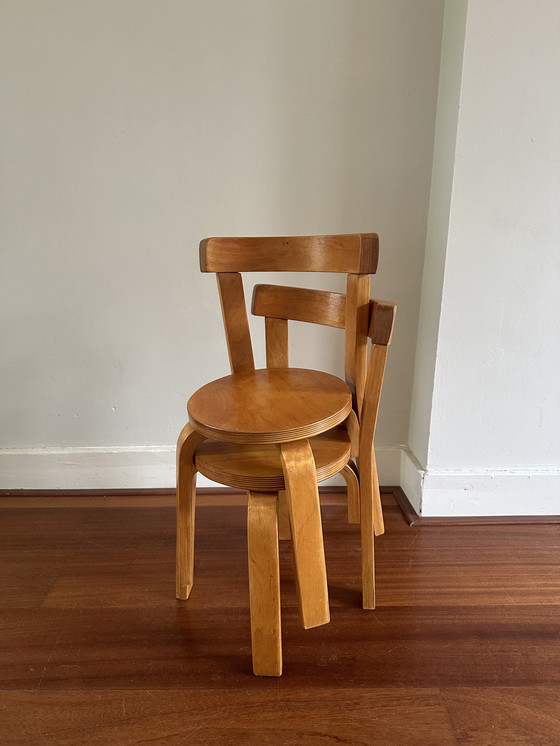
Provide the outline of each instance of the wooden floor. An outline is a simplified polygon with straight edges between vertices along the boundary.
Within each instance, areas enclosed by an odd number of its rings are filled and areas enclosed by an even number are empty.
[[[251,673],[244,506],[205,505],[198,510],[196,579],[189,602],[174,600],[174,513],[171,497],[0,498],[0,745],[153,744],[287,744],[472,745],[537,746],[560,743],[560,525],[459,526],[409,527],[389,497],[386,504],[387,533],[377,541],[378,607],[373,613],[360,609],[359,528],[346,524],[344,506],[329,503],[323,508],[332,616],[331,624],[304,632],[298,624],[289,544],[282,542],[284,674],[280,679],[255,678]]]

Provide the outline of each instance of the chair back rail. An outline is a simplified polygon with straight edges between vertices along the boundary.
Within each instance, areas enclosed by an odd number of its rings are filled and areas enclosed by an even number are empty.
[[[373,233],[315,236],[257,237],[233,238],[229,237],[215,237],[204,239],[200,244],[200,267],[202,272],[265,272],[269,271],[302,272],[329,272],[363,274],[375,274],[378,262],[379,242],[377,234]]]
[[[311,289],[265,284],[259,284],[254,287],[252,306],[253,315],[286,320],[294,320],[340,328],[345,328],[346,320],[346,295],[342,293]]]

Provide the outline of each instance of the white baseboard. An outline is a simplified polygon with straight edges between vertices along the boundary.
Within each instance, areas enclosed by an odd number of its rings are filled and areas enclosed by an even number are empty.
[[[512,515],[560,515],[560,470],[534,471],[425,471],[408,448],[400,446],[377,446],[376,451],[381,485],[400,485],[418,514],[427,517]],[[0,490],[59,489],[129,489],[172,488],[175,483],[175,446],[143,446],[139,447],[92,448],[0,449]],[[197,483],[201,487],[221,486],[199,475]],[[340,477],[322,482],[325,487],[345,484]]]
[[[425,471],[409,449],[404,447],[401,451],[401,459],[399,479],[397,483],[403,490],[412,506],[419,516],[422,512],[422,488]]]
[[[422,516],[507,516],[524,515],[560,515],[560,470],[548,471],[517,471],[470,472],[427,472],[424,477],[422,501]]]
[[[560,515],[560,470],[424,470],[409,449],[402,449],[400,484],[417,513],[423,517],[550,515]]]
[[[137,446],[129,447],[14,449],[0,449],[0,490],[61,489],[127,489],[172,488],[175,483],[175,446]],[[399,483],[401,448],[397,446],[379,446],[376,450],[381,485],[395,485]],[[201,487],[221,486],[199,475],[196,483]],[[336,477],[321,483],[325,486],[344,485],[342,478]]]
[[[169,446],[153,446],[149,447],[75,448],[9,449],[0,450],[0,489],[61,489],[110,489],[165,488],[173,486],[175,479],[174,447]]]

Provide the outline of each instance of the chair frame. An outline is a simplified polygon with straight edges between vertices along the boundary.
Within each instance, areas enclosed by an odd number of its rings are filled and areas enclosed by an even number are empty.
[[[358,456],[358,465],[351,461],[341,471],[348,488],[348,519],[361,525],[363,606],[370,609],[375,607],[374,560],[374,536],[384,532],[373,442],[388,345],[390,341],[395,309],[392,304],[369,300],[370,276],[377,269],[378,239],[375,233],[335,236],[244,238],[210,238],[200,242],[201,271],[216,273],[232,373],[255,370],[241,271],[343,272],[347,274],[347,294],[272,285],[257,285],[253,292],[252,313],[265,318],[266,358],[268,368],[288,368],[288,320],[297,320],[345,329],[345,377],[353,396],[353,411],[346,422],[351,442],[351,456]],[[299,562],[313,561],[313,551],[305,558],[310,536],[299,536],[290,529],[305,524],[307,516],[318,511],[318,491],[314,497],[299,489],[300,477],[315,467],[309,444],[307,440],[278,445],[287,489],[272,493],[248,491],[248,543],[254,672],[263,675],[281,675],[280,596],[278,565],[278,539],[293,535],[294,553],[299,552]],[[193,587],[195,487],[196,473],[195,452],[204,437],[189,424],[182,429],[177,446],[177,599],[187,599]],[[328,621],[328,609],[304,609],[303,600],[314,590],[301,588],[298,581],[298,594],[305,628]],[[367,364],[368,335],[373,340]],[[322,534],[312,538],[322,545]]]
[[[346,482],[348,493],[348,522],[361,523],[362,543],[362,572],[363,608],[375,608],[373,537],[384,533],[384,526],[374,444],[374,440],[388,349],[391,342],[396,310],[396,305],[378,300],[368,300],[368,336],[372,342],[363,387],[362,405],[359,418],[354,410],[346,422],[352,445],[351,455],[357,457],[358,463],[350,462],[341,472]],[[265,317],[267,367],[274,367],[279,360],[282,367],[288,367],[288,320],[307,321],[337,328],[345,328],[347,317],[346,305],[347,297],[340,293],[272,285],[256,285],[253,293],[252,314]]]

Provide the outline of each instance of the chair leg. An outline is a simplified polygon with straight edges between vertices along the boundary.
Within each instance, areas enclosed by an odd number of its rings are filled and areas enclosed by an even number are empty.
[[[362,575],[362,597],[364,609],[375,609],[375,575],[374,552],[374,492],[373,488],[375,469],[374,456],[360,459],[360,513],[361,535]]]
[[[360,522],[360,506],[359,483],[357,474],[351,466],[347,464],[341,472],[346,482],[348,499],[348,523],[359,524]]]
[[[253,671],[255,675],[266,676],[280,676],[282,672],[279,557],[277,504],[278,498],[276,493],[265,493],[249,492],[248,505],[248,558]]]
[[[375,451],[373,451],[372,456],[373,459],[372,472],[373,508],[375,536],[379,536],[383,534],[385,530],[381,499],[378,476]]]
[[[188,423],[182,430],[179,436],[177,446],[177,510],[176,519],[176,599],[184,600],[188,598],[193,586],[195,506],[196,490],[196,470],[194,464],[194,455],[196,448],[204,438]]]
[[[348,416],[347,420],[345,422],[351,445],[351,457],[356,458],[359,456],[359,423],[356,414],[353,409]]]
[[[330,621],[326,569],[319,498],[315,465],[312,450],[308,440],[300,440],[279,445],[284,476],[290,520],[300,615],[303,626],[306,629],[324,624]]]
[[[374,532],[375,536],[379,536],[385,533],[384,521],[381,498],[376,463],[376,457],[374,452],[371,457],[373,461],[369,477],[362,479],[362,472],[361,465],[359,470],[355,470],[359,480],[360,490],[370,490],[370,499],[373,504],[373,510]],[[353,466],[350,462],[349,466]]]
[[[278,516],[279,538],[281,540],[290,540],[292,536],[289,519],[289,512],[286,493],[285,489],[278,492]]]

